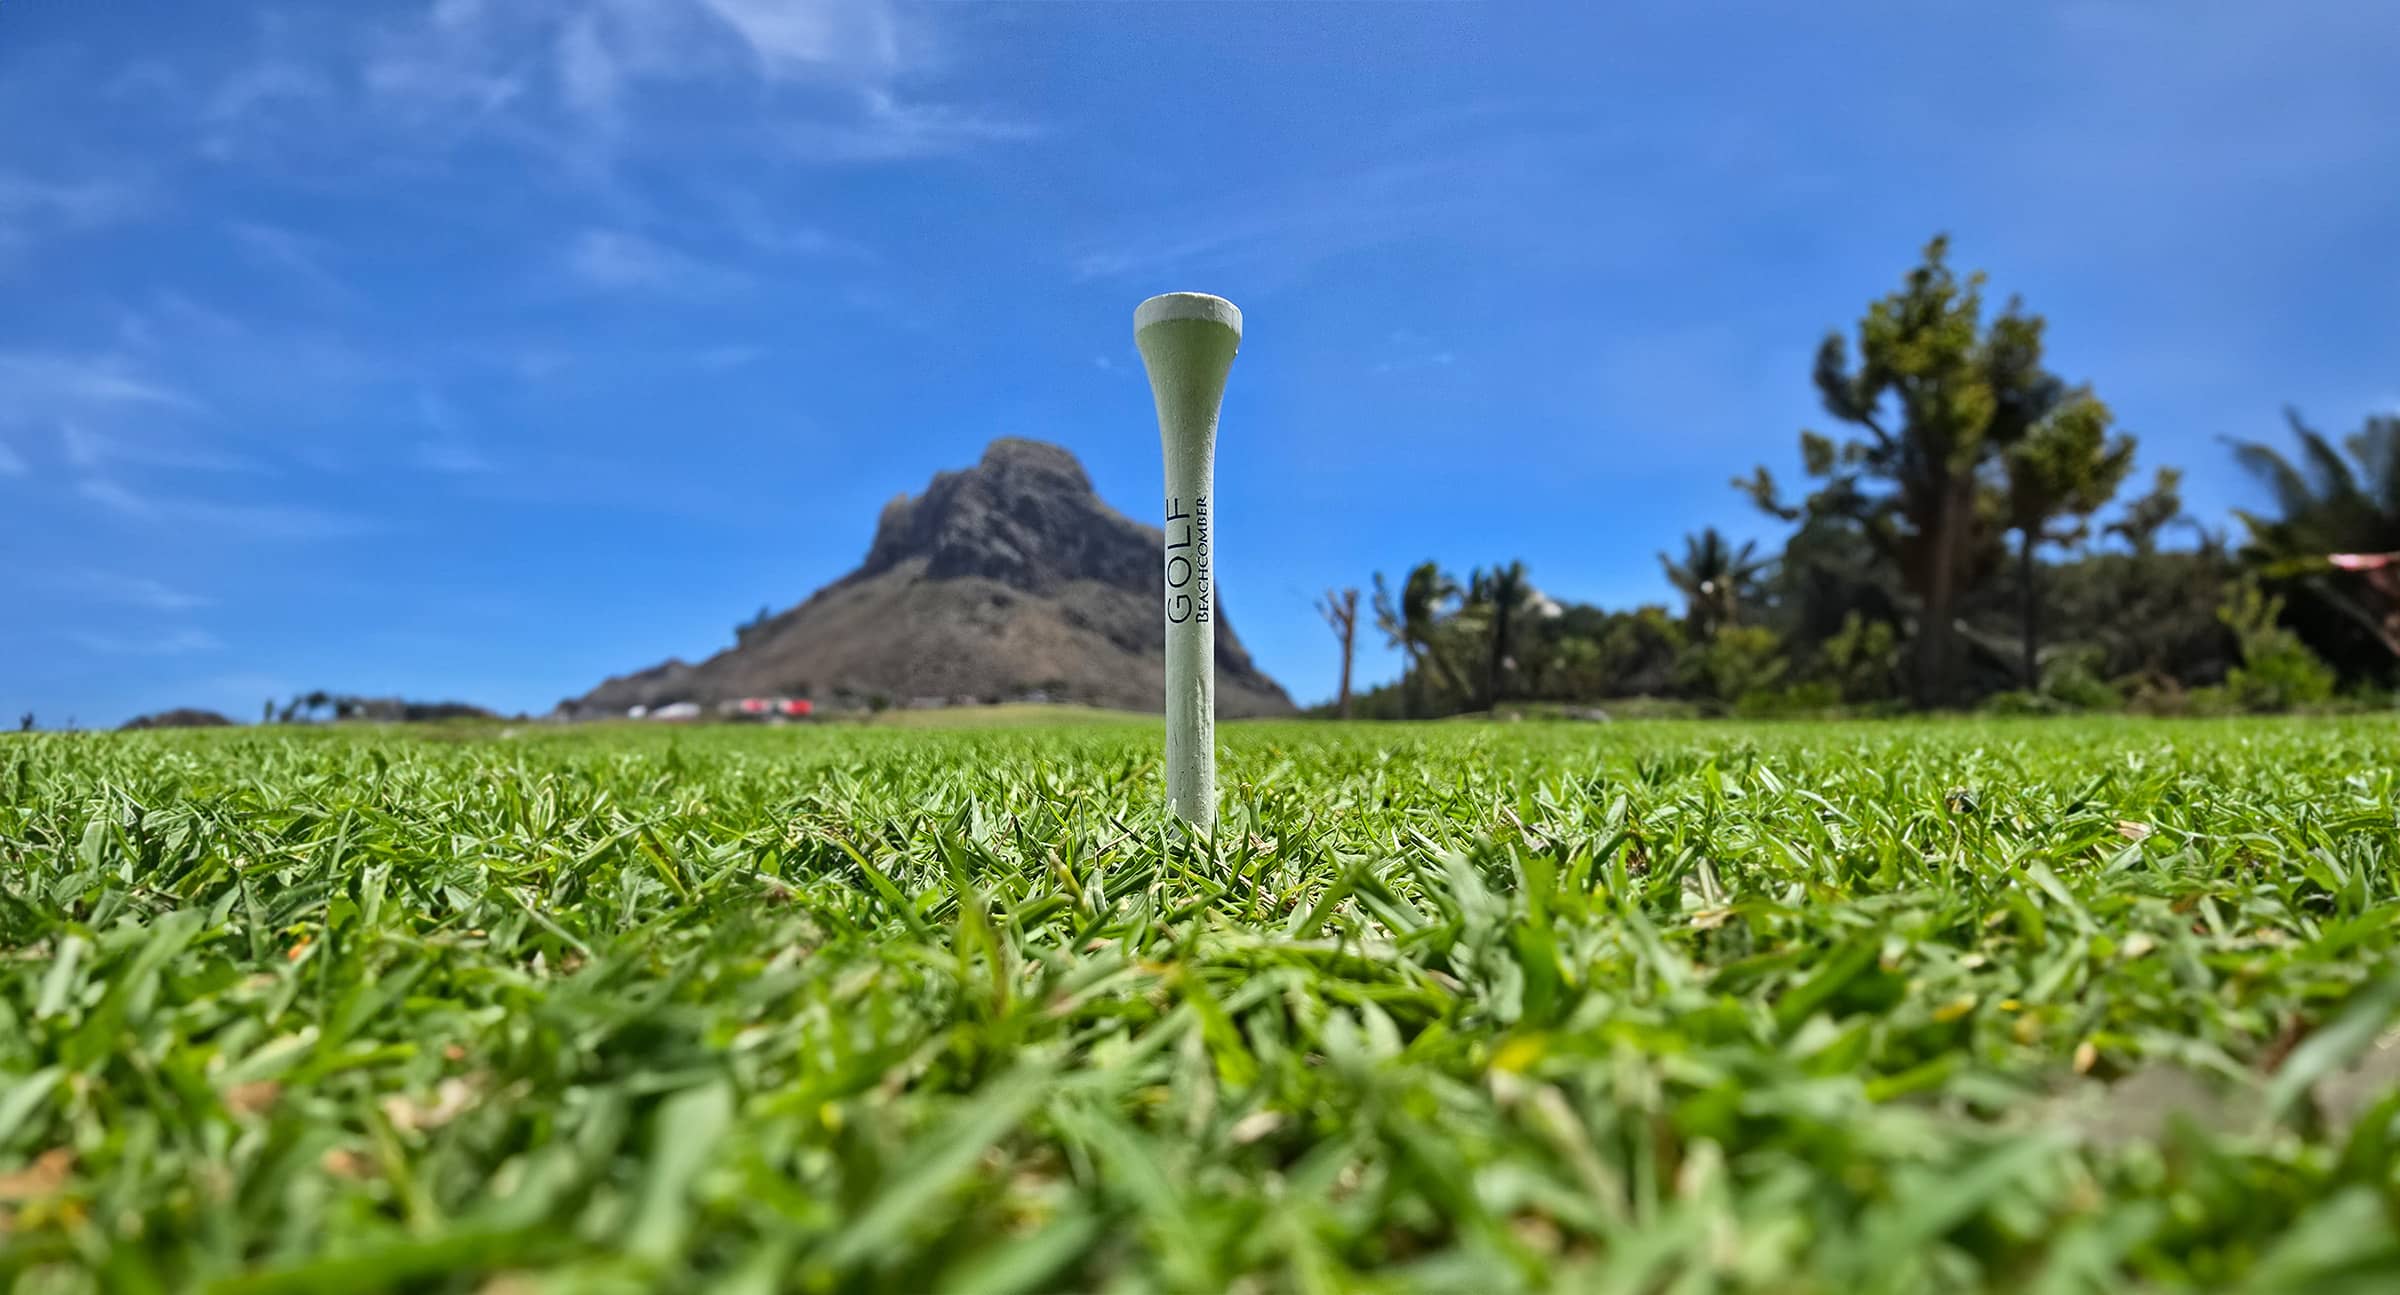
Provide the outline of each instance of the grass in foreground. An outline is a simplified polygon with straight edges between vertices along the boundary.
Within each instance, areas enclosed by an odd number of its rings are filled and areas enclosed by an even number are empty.
[[[1174,844],[1157,811],[1158,740],[1146,727],[974,733],[804,730],[566,733],[459,742],[391,732],[151,734],[0,742],[0,1274],[24,1291],[1277,1290],[2387,1290],[2400,1265],[2394,972],[2397,745],[2388,722],[1518,727],[1237,726],[1226,730],[1226,827],[1212,852]]]

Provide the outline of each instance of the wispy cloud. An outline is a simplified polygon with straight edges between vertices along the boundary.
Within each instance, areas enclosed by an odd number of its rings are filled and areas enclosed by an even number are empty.
[[[873,252],[862,244],[811,225],[793,223],[786,214],[773,211],[755,193],[728,187],[715,196],[726,229],[741,243],[754,250],[781,256],[822,256],[873,260]]]
[[[57,420],[94,409],[150,408],[196,413],[204,408],[198,400],[146,374],[124,356],[37,351],[0,351],[0,421]]]
[[[4,442],[0,442],[0,477],[20,477],[28,475],[29,470],[23,459]]]
[[[202,130],[201,154],[223,162],[256,151],[266,142],[260,135],[279,135],[311,120],[322,120],[336,92],[331,76],[283,51],[270,51],[230,73],[208,97],[198,117]]]
[[[1427,369],[1452,368],[1457,358],[1454,352],[1438,345],[1425,335],[1409,329],[1399,329],[1390,334],[1389,342],[1392,353],[1372,366],[1372,371],[1378,374],[1388,374]]]
[[[72,227],[88,227],[122,219],[142,209],[146,195],[139,186],[120,180],[46,181],[13,171],[0,171],[0,221],[47,219]]]
[[[238,537],[264,539],[329,539],[362,534],[374,529],[360,519],[299,505],[227,503],[177,496],[159,496],[138,492],[109,477],[88,477],[77,484],[78,495],[129,522],[184,525]]]
[[[1332,258],[1416,240],[1502,239],[1519,232],[1531,213],[1557,210],[1562,158],[1592,148],[1592,140],[1529,132],[1450,151],[1355,168],[1290,186],[1229,195],[1217,201],[1153,214],[1139,222],[1139,232],[1096,241],[1069,258],[1069,271],[1078,280],[1208,271],[1247,278],[1263,286],[1277,286]],[[1532,228],[1521,241],[1551,242],[1559,233]]]
[[[615,56],[611,53],[602,36],[597,15],[588,12],[576,15],[562,28],[557,38],[556,55],[560,95],[570,109],[593,116],[614,112],[622,79]]]
[[[350,287],[327,266],[328,252],[320,241],[289,229],[263,222],[244,220],[229,223],[228,232],[247,257],[257,265],[289,275],[322,296],[347,301],[355,297]]]
[[[172,588],[152,578],[125,575],[86,568],[59,574],[49,579],[48,584],[89,601],[126,606],[161,612],[185,611],[213,605],[214,599]]]
[[[863,96],[863,111],[849,117],[800,119],[776,129],[772,135],[791,155],[807,161],[846,162],[895,161],[970,150],[976,146],[1036,139],[1041,133],[1039,127],[1016,118],[944,104],[903,101],[883,91],[869,91]]]
[[[416,456],[417,465],[431,472],[454,475],[476,475],[491,472],[494,466],[477,449],[455,442],[427,441],[418,446]]]
[[[124,179],[64,181],[38,178],[16,171],[0,170],[0,263],[35,246],[49,237],[86,231],[114,224],[138,214],[148,202],[145,189]]]
[[[902,67],[904,53],[901,28],[891,5],[875,0],[700,0],[700,5],[738,35],[762,73],[770,77],[802,77],[885,78]]]
[[[224,644],[212,635],[198,629],[182,628],[151,637],[134,638],[84,631],[70,632],[66,637],[87,651],[110,655],[170,656],[221,650]]]
[[[99,470],[114,462],[152,467],[228,472],[266,473],[272,471],[265,465],[243,457],[217,452],[188,442],[163,446],[149,440],[103,434],[73,421],[61,425],[59,435],[62,458],[71,469]]]
[[[463,414],[437,392],[421,388],[416,393],[417,417],[433,435],[417,445],[414,458],[417,466],[433,472],[454,475],[469,475],[490,472],[495,467],[471,441]]]
[[[720,295],[747,286],[747,279],[738,272],[635,233],[620,230],[592,229],[581,232],[567,247],[563,266],[573,279],[588,288],[613,292],[646,292],[688,296]]]
[[[284,423],[327,420],[357,413],[360,401],[406,395],[389,390],[410,376],[408,353],[388,346],[368,347],[323,324],[295,328],[254,316],[238,318],[173,294],[162,294],[141,307],[118,310],[116,329],[124,354],[107,358],[125,375],[180,394],[191,412],[209,411],[214,424],[255,439],[261,419]],[[88,407],[53,407],[58,418],[109,425],[102,411]],[[0,371],[0,394],[8,391],[4,371]],[[158,374],[177,375],[172,387]]]
[[[470,137],[501,144],[588,176],[606,176],[624,138],[640,140],[648,129],[640,98],[654,91],[716,91],[750,99],[753,148],[828,163],[895,160],[1025,138],[1032,127],[1013,118],[916,97],[935,64],[935,42],[924,14],[884,0],[626,0],[588,5],[436,0],[396,19],[328,27],[303,23],[263,23],[258,57],[218,87],[202,117],[210,156],[265,155],[303,131],[324,147],[335,137],[371,135],[384,151],[439,163],[449,146]],[[288,34],[303,27],[324,37],[311,46]],[[276,110],[305,101],[307,114]]]
[[[748,344],[732,344],[703,349],[692,357],[696,366],[709,372],[723,372],[747,366],[766,354],[765,348]]]

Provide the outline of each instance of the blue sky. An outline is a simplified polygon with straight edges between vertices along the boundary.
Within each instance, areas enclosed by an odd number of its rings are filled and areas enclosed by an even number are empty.
[[[695,0],[120,5],[13,0],[0,7],[0,682],[0,710],[97,725],[180,703],[254,716],[262,699],[317,687],[541,710],[617,671],[716,650],[759,605],[788,606],[863,556],[879,504],[1007,434],[1065,443],[1121,509],[1146,514],[1160,474],[1155,427],[1129,332],[1134,303],[1164,289],[1218,291],[1247,312],[1219,453],[1220,579],[1232,619],[1263,664],[1304,701],[1331,694],[1336,658],[1311,597],[1432,556],[1458,568],[1520,556],[1551,594],[1621,604],[1666,596],[1653,554],[1704,523],[1768,533],[1726,480],[1761,461],[1792,474],[1816,341],[1894,283],[1932,232],[2050,319],[2054,368],[2095,384],[2154,463],[2185,465],[2191,506],[2212,524],[2248,496],[2218,438],[2277,434],[2287,401],[2333,431],[2399,403],[2400,4],[2098,3],[2063,5],[988,4]],[[1361,677],[1397,670],[1378,644]]]

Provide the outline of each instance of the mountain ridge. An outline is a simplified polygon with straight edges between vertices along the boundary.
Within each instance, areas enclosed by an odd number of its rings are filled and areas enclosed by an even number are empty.
[[[750,696],[807,696],[832,705],[992,702],[1034,698],[1143,711],[1163,709],[1162,533],[1119,513],[1098,497],[1078,459],[1059,445],[1001,437],[969,468],[938,472],[919,495],[898,495],[883,508],[861,565],[786,610],[741,628],[735,644],[693,665],[676,657],[608,680],[559,706],[566,716],[591,717],[686,701],[708,707]],[[1253,661],[1235,634],[1220,600],[1215,620],[1219,713],[1230,718],[1294,713],[1289,697]]]

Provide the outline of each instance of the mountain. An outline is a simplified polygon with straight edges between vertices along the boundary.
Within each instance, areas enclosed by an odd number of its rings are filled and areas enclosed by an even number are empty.
[[[1164,680],[1162,534],[1115,511],[1097,496],[1080,463],[1064,449],[1035,440],[993,441],[975,467],[937,474],[921,496],[899,496],[884,507],[864,564],[795,607],[744,626],[735,645],[695,665],[675,660],[615,678],[559,707],[569,717],[623,715],[630,707],[692,702],[706,708],[744,697],[807,696],[825,705],[991,702],[1035,697],[1130,710],[1161,711]],[[1295,709],[1281,687],[1257,668],[1235,635],[1220,600],[1214,624],[1219,714],[1228,718],[1288,714]]]

